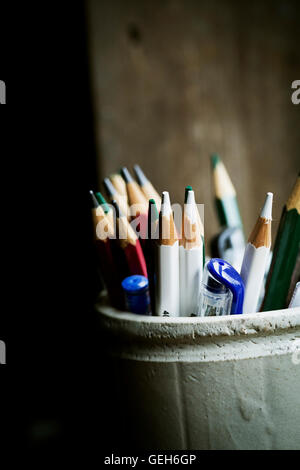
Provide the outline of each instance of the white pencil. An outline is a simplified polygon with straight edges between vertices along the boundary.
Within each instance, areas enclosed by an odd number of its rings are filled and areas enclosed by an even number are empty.
[[[182,233],[182,237],[180,245],[180,316],[189,316],[196,313],[197,309],[203,270],[203,242],[201,230],[202,223],[195,202],[194,191],[190,190],[186,193],[186,199],[184,209]]]
[[[258,311],[258,307],[259,297],[264,279],[266,265],[268,261],[271,244],[271,231],[272,213],[273,193],[268,193],[262,210],[254,228],[250,236],[246,247],[241,270],[241,276],[245,285],[245,295],[243,309],[243,313],[254,313]]]
[[[175,226],[168,192],[163,192],[161,210],[159,218],[159,229],[158,252],[157,277],[156,314],[162,316],[166,310],[170,316],[179,316],[180,305],[179,288],[179,244]]]

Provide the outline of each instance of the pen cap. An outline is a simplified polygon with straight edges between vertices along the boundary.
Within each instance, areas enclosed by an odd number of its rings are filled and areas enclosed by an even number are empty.
[[[242,314],[243,309],[244,295],[245,289],[243,281],[241,277],[237,271],[227,262],[223,259],[213,258],[207,264],[207,269],[213,278],[226,287],[231,291],[232,297],[231,314]]]
[[[150,301],[149,288],[149,282],[147,278],[141,275],[133,275],[126,278],[122,281],[122,287],[124,291],[125,295],[126,306],[129,311],[133,313],[144,315],[150,315],[151,313]]]
[[[229,288],[220,282],[209,272],[208,267],[208,263],[206,263],[203,274],[203,279],[201,284],[199,297],[198,308],[198,316],[218,316],[229,315],[231,311],[232,299],[232,293]]]

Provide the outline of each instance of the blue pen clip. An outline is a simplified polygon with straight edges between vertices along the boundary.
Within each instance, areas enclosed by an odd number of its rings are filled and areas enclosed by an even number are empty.
[[[245,289],[243,281],[239,274],[229,263],[224,260],[216,258],[212,258],[207,264],[207,268],[210,274],[218,281],[225,286],[231,291],[232,295],[231,314],[242,314],[243,310],[244,294]]]

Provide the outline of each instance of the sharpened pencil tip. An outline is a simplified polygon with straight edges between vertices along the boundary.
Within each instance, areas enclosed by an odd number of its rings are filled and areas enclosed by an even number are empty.
[[[162,215],[167,216],[169,216],[172,212],[170,200],[169,192],[165,191],[163,192],[162,193],[162,200],[161,211]]]
[[[134,172],[137,180],[140,186],[144,186],[147,182],[148,184],[148,180],[144,173],[139,165],[135,164],[133,168],[134,168]]]
[[[265,202],[260,215],[261,218],[270,219],[272,219],[272,211],[273,197],[273,193],[269,192],[268,191]]]
[[[185,196],[184,203],[188,202],[187,201],[188,192],[193,190],[191,186],[186,186],[185,189]]]
[[[100,205],[92,190],[89,191],[91,198],[92,209],[93,208],[98,208],[99,204]]]
[[[191,190],[187,192],[187,199],[186,203],[189,204],[195,204],[195,199],[194,192],[195,191]]]
[[[103,181],[103,184],[107,194],[108,194],[109,197],[112,197],[117,192],[109,178],[106,177]]]
[[[122,167],[121,171],[121,175],[125,181],[127,183],[125,184],[132,182],[133,180],[133,179],[128,169],[126,168],[128,167]]]
[[[211,162],[213,169],[219,164],[221,160],[218,154],[215,153],[211,155]]]
[[[194,192],[195,191],[191,190],[187,192],[187,199],[186,201],[184,210],[187,217],[189,217],[192,222],[193,223],[194,223],[196,218],[196,214],[195,210],[196,206]]]
[[[149,208],[148,212],[150,220],[152,222],[159,218],[159,214],[157,208],[156,203],[154,199],[149,199]]]

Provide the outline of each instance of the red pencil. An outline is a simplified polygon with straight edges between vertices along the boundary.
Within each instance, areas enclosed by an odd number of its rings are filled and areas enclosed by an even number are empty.
[[[117,240],[124,254],[126,260],[127,266],[127,275],[139,274],[147,277],[147,271],[146,264],[143,252],[138,238],[136,234],[128,222],[126,217],[121,213],[117,203],[114,199],[112,203],[115,209],[116,223],[116,228],[117,232],[116,234]]]

